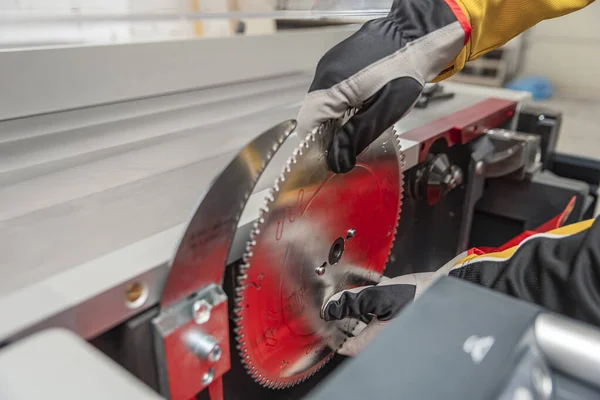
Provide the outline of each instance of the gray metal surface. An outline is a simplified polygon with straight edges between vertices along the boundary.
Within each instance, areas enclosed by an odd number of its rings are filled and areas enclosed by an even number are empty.
[[[541,314],[535,320],[535,336],[537,343],[551,367],[572,377],[596,387],[600,387],[600,331],[594,327],[556,315],[548,314]]]
[[[47,399],[76,400],[87,399],[94,400],[117,399],[142,400],[158,400],[162,398],[105,355],[71,332],[56,329],[44,331],[0,351],[0,398],[15,400]]]
[[[502,129],[493,129],[486,132],[494,146],[495,152],[486,158],[486,177],[491,178],[501,177],[511,175],[516,179],[524,179],[529,176],[541,168],[541,140],[540,136],[532,134],[528,134]]]
[[[347,174],[332,174],[327,165],[326,152],[339,123],[322,127],[308,136],[289,158],[265,201],[256,224],[253,229],[237,276],[236,301],[236,337],[241,358],[249,374],[259,383],[269,388],[286,388],[303,381],[318,371],[334,354],[334,349],[339,348],[353,329],[355,320],[325,322],[320,315],[322,305],[332,294],[347,288],[377,282],[382,274],[394,241],[402,200],[403,177],[402,172],[404,158],[400,150],[396,134],[390,129],[375,141],[357,160],[357,167]]]
[[[185,221],[207,185],[245,143],[278,122],[295,117],[298,99],[302,98],[310,79],[306,74],[192,92],[165,98],[155,98],[123,104],[121,108],[111,105],[82,111],[86,116],[72,114],[41,116],[24,120],[20,127],[15,120],[7,122],[20,137],[0,143],[0,251],[4,259],[0,269],[0,294],[14,290],[177,225]]]
[[[61,46],[38,49],[25,49],[5,50],[0,53],[0,86],[3,94],[0,98],[0,120],[153,96],[189,90],[312,70],[321,56],[330,48],[354,32],[356,27],[343,26],[334,28],[298,30],[265,35],[139,43],[125,45]]]

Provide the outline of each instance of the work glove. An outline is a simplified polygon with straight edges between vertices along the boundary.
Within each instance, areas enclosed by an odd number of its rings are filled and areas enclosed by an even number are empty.
[[[368,145],[409,111],[417,100],[425,83],[441,81],[460,71],[467,61],[473,60],[503,45],[538,22],[570,13],[590,5],[594,0],[395,0],[387,17],[369,21],[354,34],[327,52],[318,64],[313,82],[298,115],[298,132],[303,137],[327,120],[342,118],[348,109],[359,108],[359,112],[334,134],[328,153],[328,165],[333,172],[342,173],[351,170],[356,162],[356,158]]]
[[[522,235],[509,242],[512,246],[505,246],[485,252],[479,249],[473,249],[459,255],[435,272],[411,274],[382,280],[379,284],[354,288],[336,293],[324,304],[321,311],[323,319],[330,321],[349,317],[359,321],[351,335],[337,352],[350,356],[358,354],[408,303],[419,297],[438,276],[451,276],[539,305],[554,312],[600,327],[600,228],[600,219],[593,219],[530,235]]]
[[[380,284],[359,287],[342,291],[335,294],[324,304],[322,311],[323,319],[327,321],[339,320],[350,318],[357,320],[357,324],[352,332],[347,332],[350,336],[337,351],[341,355],[354,356],[361,352],[384,327],[408,304],[422,293],[436,275],[432,273],[411,274],[392,278],[382,277]]]
[[[416,102],[425,84],[443,71],[461,51],[469,37],[470,29],[468,21],[454,0],[394,0],[391,10],[387,17],[373,20],[366,23],[354,34],[334,47],[325,54],[318,64],[313,82],[298,114],[298,131],[303,137],[328,120],[342,118],[348,109],[361,108],[358,112],[335,133],[328,151],[328,165],[333,172],[342,173],[350,171],[356,163],[356,158],[367,146],[408,112]]]

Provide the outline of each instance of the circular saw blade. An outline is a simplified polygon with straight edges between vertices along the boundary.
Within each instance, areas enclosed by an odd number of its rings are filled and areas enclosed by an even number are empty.
[[[404,156],[400,148],[399,139],[392,129],[388,130],[358,157],[356,167],[347,174],[333,174],[327,166],[326,153],[332,134],[342,121],[323,126],[304,140],[289,159],[266,199],[251,234],[237,278],[235,315],[237,346],[248,373],[259,383],[270,388],[285,388],[303,381],[319,370],[334,354],[354,329],[355,320],[325,322],[321,317],[321,307],[328,298],[338,291],[377,282],[383,272],[393,244],[402,204],[403,168]]]

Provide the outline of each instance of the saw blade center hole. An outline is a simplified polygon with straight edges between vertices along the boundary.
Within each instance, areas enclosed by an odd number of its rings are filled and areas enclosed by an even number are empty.
[[[343,238],[342,237],[338,237],[331,246],[328,259],[330,265],[334,265],[338,263],[342,257],[345,249],[345,242]]]

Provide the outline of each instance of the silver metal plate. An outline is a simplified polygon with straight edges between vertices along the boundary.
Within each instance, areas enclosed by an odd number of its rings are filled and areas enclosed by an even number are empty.
[[[320,317],[321,307],[325,300],[337,291],[378,281],[385,267],[394,239],[401,206],[403,176],[402,171],[403,158],[397,135],[390,129],[359,156],[357,165],[350,173],[337,175],[330,172],[326,162],[326,150],[337,125],[330,125],[307,137],[289,159],[266,199],[261,215],[254,227],[238,277],[236,316],[238,349],[249,373],[261,384],[273,388],[284,388],[303,381],[320,369],[343,343],[353,328],[354,321],[326,322]]]

